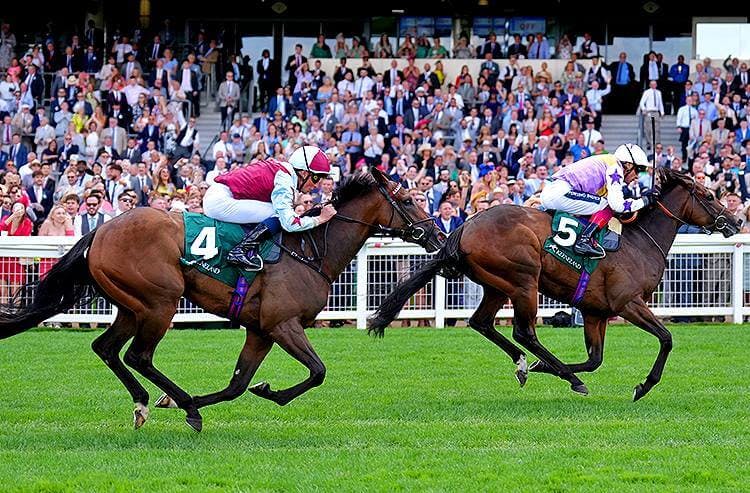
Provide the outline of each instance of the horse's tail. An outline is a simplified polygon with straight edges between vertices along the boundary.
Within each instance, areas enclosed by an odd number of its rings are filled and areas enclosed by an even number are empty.
[[[367,329],[369,334],[383,338],[385,329],[396,317],[410,297],[428,283],[438,272],[447,277],[454,277],[460,273],[457,264],[461,256],[459,249],[460,238],[463,232],[462,226],[450,235],[446,243],[437,253],[434,258],[421,265],[414,270],[409,278],[399,283],[380,305],[376,311],[368,318]]]
[[[54,265],[42,279],[24,285],[7,303],[0,305],[0,339],[7,338],[25,331],[37,325],[48,318],[71,308],[82,299],[95,294],[94,281],[89,272],[86,254],[94,239],[93,231],[83,237],[62,257]]]

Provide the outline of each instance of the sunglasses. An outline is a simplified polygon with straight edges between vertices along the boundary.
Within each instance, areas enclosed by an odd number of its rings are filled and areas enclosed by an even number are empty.
[[[86,203],[86,206],[89,207],[96,207],[100,204],[96,203]]]

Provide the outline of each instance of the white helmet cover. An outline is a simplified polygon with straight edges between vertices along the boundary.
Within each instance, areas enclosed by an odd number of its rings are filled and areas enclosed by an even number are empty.
[[[653,164],[648,159],[642,148],[635,144],[628,143],[619,146],[615,151],[614,155],[619,162],[628,162],[640,167],[645,167],[652,168]]]

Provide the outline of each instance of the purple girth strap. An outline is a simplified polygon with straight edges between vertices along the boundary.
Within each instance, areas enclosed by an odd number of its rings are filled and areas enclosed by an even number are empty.
[[[580,277],[576,290],[573,296],[571,305],[575,306],[581,301],[584,295],[586,289],[590,280],[590,274],[584,270],[583,270]]]
[[[249,285],[244,276],[240,275],[238,280],[230,302],[230,306],[228,316],[230,320],[238,320],[242,309],[244,305],[245,298],[249,288]]]

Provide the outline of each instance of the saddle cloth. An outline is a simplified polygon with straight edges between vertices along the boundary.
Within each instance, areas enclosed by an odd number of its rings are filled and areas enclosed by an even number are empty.
[[[195,268],[204,274],[232,287],[236,287],[239,276],[243,276],[249,286],[255,278],[258,272],[249,272],[237,266],[227,263],[226,256],[229,251],[242,240],[246,232],[256,225],[241,225],[219,221],[208,217],[202,214],[185,212],[183,216],[185,233],[184,244],[184,255],[180,260],[182,265]],[[276,245],[281,243],[281,233],[277,233],[272,240],[267,240],[261,245],[260,252],[265,264],[278,263],[282,250]]]

